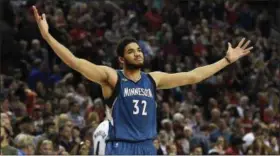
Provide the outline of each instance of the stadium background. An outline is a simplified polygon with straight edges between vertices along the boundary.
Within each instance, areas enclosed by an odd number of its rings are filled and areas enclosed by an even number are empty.
[[[280,99],[279,90],[280,84],[279,53],[280,3],[276,0],[239,0],[235,1],[231,0],[128,0],[105,1],[97,0],[71,0],[67,1],[57,0],[2,0],[0,5],[1,29],[0,43],[1,55],[0,93],[1,97],[1,127],[5,127],[6,132],[9,136],[9,148],[1,144],[1,152],[15,152],[15,148],[25,151],[31,144],[27,144],[29,137],[35,137],[34,146],[35,154],[92,154],[92,133],[96,127],[104,118],[104,105],[99,86],[85,79],[78,73],[68,68],[55,54],[41,37],[32,14],[31,6],[36,5],[40,11],[46,13],[49,22],[51,34],[60,42],[69,48],[76,56],[90,60],[94,63],[107,65],[120,69],[114,50],[119,39],[124,36],[131,35],[138,39],[146,60],[145,71],[152,71],[159,70],[167,72],[174,72],[187,71],[197,67],[212,63],[222,58],[225,54],[228,42],[236,43],[241,37],[246,37],[253,41],[254,49],[249,56],[231,65],[215,75],[199,84],[158,91],[158,138],[155,142],[159,154],[205,154],[217,152],[221,154],[279,154],[280,128]],[[51,145],[53,149],[43,150],[45,145]]]

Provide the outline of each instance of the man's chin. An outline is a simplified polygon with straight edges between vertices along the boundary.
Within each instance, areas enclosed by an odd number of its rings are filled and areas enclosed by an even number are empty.
[[[134,69],[134,70],[143,68],[144,66],[144,64],[142,63],[138,63],[140,64],[128,64],[125,66],[129,69]]]

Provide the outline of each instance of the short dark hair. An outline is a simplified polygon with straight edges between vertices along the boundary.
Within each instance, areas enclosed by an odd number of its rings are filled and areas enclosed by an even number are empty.
[[[262,129],[261,125],[258,123],[256,123],[252,125],[252,130],[255,134],[256,133]]]
[[[53,114],[49,112],[44,112],[42,116],[43,118],[43,120],[47,120],[49,118],[53,116]]]
[[[127,45],[133,42],[137,43],[137,40],[135,38],[131,37],[125,37],[122,39],[121,40],[118,44],[116,49],[117,53],[117,55],[123,57],[124,55],[124,50],[126,46]]]
[[[210,127],[209,124],[205,124],[200,127],[200,131],[205,132],[209,132],[210,131]]]
[[[28,116],[24,116],[19,122],[19,124],[29,124],[33,123],[33,120]]]
[[[230,140],[230,144],[234,146],[241,145],[245,143],[245,142],[242,138],[242,137],[235,134],[233,134],[232,136],[231,134]]]
[[[47,131],[49,127],[54,126],[55,126],[55,123],[51,121],[48,121],[44,123],[43,126],[43,130],[46,131]]]

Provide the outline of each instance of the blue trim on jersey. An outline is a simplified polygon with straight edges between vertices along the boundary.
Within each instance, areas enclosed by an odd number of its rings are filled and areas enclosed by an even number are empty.
[[[109,135],[110,140],[119,140],[136,142],[141,141],[154,139],[157,135],[156,128],[157,125],[156,116],[157,111],[156,106],[156,100],[155,83],[150,75],[149,75],[141,71],[141,78],[136,82],[129,79],[123,74],[123,71],[117,71],[118,75],[118,80],[119,84],[118,90],[114,91],[119,93],[115,97],[115,102],[112,107],[113,125],[110,126],[110,130]]]

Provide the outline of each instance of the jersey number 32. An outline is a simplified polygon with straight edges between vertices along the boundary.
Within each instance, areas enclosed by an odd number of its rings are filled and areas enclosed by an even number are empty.
[[[133,114],[135,115],[139,114],[140,110],[139,107],[138,103],[139,105],[139,100],[133,100],[134,107]],[[140,102],[143,106],[142,112],[141,112],[143,116],[146,116],[147,114],[146,108],[147,102],[144,100],[140,101]]]

